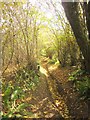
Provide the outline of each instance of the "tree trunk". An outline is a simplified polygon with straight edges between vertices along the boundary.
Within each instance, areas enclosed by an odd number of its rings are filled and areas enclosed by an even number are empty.
[[[87,9],[85,9],[86,11],[86,19],[87,27],[89,35],[88,36],[90,41],[90,0],[89,3],[87,5]]]
[[[68,19],[73,31],[76,38],[76,40],[84,57],[85,61],[85,66],[87,71],[90,72],[90,45],[89,40],[88,40],[86,35],[85,35],[82,27],[80,23],[79,13],[78,4],[80,3],[74,2],[76,3],[72,2],[62,2],[62,4],[64,8],[66,15],[67,19]]]

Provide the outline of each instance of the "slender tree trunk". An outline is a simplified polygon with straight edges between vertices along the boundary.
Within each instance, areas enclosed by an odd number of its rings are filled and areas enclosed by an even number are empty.
[[[85,61],[85,66],[87,71],[90,72],[90,45],[89,40],[88,40],[86,35],[85,35],[82,27],[80,23],[79,13],[78,10],[79,12],[78,8],[78,4],[80,3],[74,2],[76,3],[72,2],[62,2],[62,4],[64,8],[66,15],[67,19],[68,19],[73,31],[76,38],[76,40],[84,57]]]

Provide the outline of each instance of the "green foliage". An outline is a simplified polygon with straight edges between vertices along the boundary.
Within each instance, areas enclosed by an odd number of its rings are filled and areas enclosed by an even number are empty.
[[[50,48],[49,46],[46,50],[46,57],[49,57],[49,59],[53,59],[51,58],[53,57],[55,53],[54,48],[52,45]]]
[[[10,85],[9,87],[8,85],[4,93],[4,96],[7,97],[11,94],[12,90],[12,86]]]
[[[46,52],[45,47],[44,49],[42,49],[40,54],[42,54],[40,55],[46,57]]]
[[[18,88],[14,90],[11,96],[11,100],[14,100],[12,101],[19,99],[17,98],[21,98],[20,94],[21,95],[22,94],[23,95],[23,93],[21,89],[22,88]],[[21,96],[23,97],[25,96]]]
[[[16,73],[16,78],[15,78],[18,84],[22,84],[22,81],[24,83],[22,87],[21,85],[22,89],[24,89],[25,91],[30,90],[32,90],[30,89],[34,90],[39,82],[39,77],[37,73],[33,70],[29,70],[28,68],[24,68],[20,70]]]
[[[87,78],[84,78],[83,81],[77,81],[76,84],[77,89],[80,93],[82,97],[83,96],[85,98],[90,99],[90,94],[88,94],[88,93],[90,89],[90,84],[88,76]]]
[[[86,99],[90,99],[90,75],[88,73],[87,74],[85,70],[78,70],[74,72],[73,72],[71,76],[69,77],[69,81],[73,81],[74,85],[76,88],[76,89],[80,94],[81,98]]]
[[[2,85],[2,90],[4,95],[3,96],[3,107],[4,111],[2,113],[2,117],[4,118],[13,117],[17,116],[15,117],[21,117],[28,114],[27,111],[23,112],[27,106],[31,106],[32,105],[24,102],[23,101],[28,91],[30,92],[30,90],[35,90],[37,86],[37,85],[39,82],[39,78],[35,71],[31,70],[26,69],[28,68],[24,68],[20,70],[16,73],[15,80],[16,81],[10,81],[6,84],[4,81]]]
[[[81,70],[80,69],[75,71],[70,75],[69,80],[72,81],[78,81],[76,80],[80,78],[77,78],[85,73],[87,72],[83,70]]]
[[[20,110],[24,108],[25,106],[26,108],[25,103],[23,103],[23,107],[21,102],[19,103],[17,103],[17,100],[19,100],[23,98],[24,98],[24,94],[20,94],[22,93],[22,89],[20,87],[16,87],[16,88],[11,85],[9,87],[9,83],[8,85],[4,85],[4,89],[3,94],[4,92],[3,100],[3,104],[4,110],[8,111],[6,113],[2,113],[2,117],[13,117],[17,114],[14,113],[17,112],[17,113],[21,111]],[[19,107],[20,105],[21,107]]]
[[[54,64],[58,61],[55,59],[50,59],[48,63],[50,64]]]

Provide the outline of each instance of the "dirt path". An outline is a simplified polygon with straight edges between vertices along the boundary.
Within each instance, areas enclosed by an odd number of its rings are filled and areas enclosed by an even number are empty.
[[[32,98],[29,103],[30,104],[32,104],[32,107],[28,108],[28,111],[32,111],[33,115],[32,117],[37,118],[49,118],[56,119],[65,118],[69,118],[70,116],[69,117],[69,112],[65,103],[63,100],[63,99],[59,94],[59,98],[58,99],[56,92],[54,95],[54,92],[52,88],[53,87],[54,89],[54,82],[52,85],[50,81],[53,81],[53,79],[49,76],[48,71],[44,68],[43,64],[40,68],[40,73],[41,71],[40,78],[40,83],[38,85],[36,90],[35,91],[34,90],[32,94]]]
[[[46,61],[45,64],[44,62],[40,68],[40,73],[41,71],[40,78],[40,82],[37,87],[37,88],[32,94],[32,99],[30,100],[30,104],[32,104],[32,107],[28,108],[28,111],[32,111],[33,113],[33,117],[36,118],[53,118],[57,120],[59,118],[66,118],[73,119],[71,118],[80,119],[87,119],[88,115],[88,108],[86,103],[78,100],[78,95],[72,86],[72,84],[67,81],[68,77],[68,72],[72,72],[71,71],[67,69],[65,70],[60,70],[62,69],[57,70],[56,68],[52,70],[50,70],[51,65],[48,68],[47,63]]]
[[[47,65],[49,64],[45,63],[45,67],[47,70],[50,76],[50,78],[52,78],[54,82],[52,84],[53,88],[56,87],[56,91],[55,93],[59,92],[58,93],[57,95],[60,99],[60,95],[61,96],[65,104],[66,104],[69,115],[69,118],[81,119],[85,119],[83,118],[87,119],[89,117],[88,112],[88,106],[86,102],[82,100],[81,100],[79,95],[73,86],[72,82],[69,82],[68,79],[69,75],[72,71],[72,69],[70,68],[55,68],[55,66],[51,65]],[[61,101],[59,98],[59,102]],[[54,83],[54,87],[53,85]]]
[[[60,119],[64,119],[68,118],[68,120],[72,120],[72,118],[80,120],[78,119],[83,119],[87,120],[88,114],[88,105],[83,101],[79,99],[79,95],[78,94],[73,87],[72,83],[68,81],[69,74],[73,71],[72,70],[71,68],[58,68],[57,66],[48,64],[48,62],[47,60],[41,62],[40,71],[40,80],[39,84],[38,84],[36,89],[33,91],[28,90],[27,94],[26,92],[26,97],[24,101],[22,102],[29,103],[27,104],[31,106],[29,106],[24,110],[28,111],[25,113],[27,118],[42,118],[43,120],[48,118],[49,119],[55,120]],[[7,80],[8,80],[7,82],[12,79],[14,82],[13,78],[14,78],[13,74],[10,74],[10,75]]]
[[[37,88],[32,94],[32,99],[30,100],[30,104],[32,104],[32,107],[29,109],[28,110],[33,112],[33,117],[36,118],[53,118],[51,117],[55,118],[59,118],[57,117],[61,118],[62,117],[56,107],[54,103],[53,102],[52,98],[51,98],[47,83],[47,77],[43,74],[41,72],[40,77],[40,82],[37,87]],[[44,70],[43,67],[42,69]]]

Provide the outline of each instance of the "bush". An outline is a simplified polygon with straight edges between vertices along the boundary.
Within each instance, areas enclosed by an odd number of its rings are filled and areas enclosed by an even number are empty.
[[[38,74],[36,74],[36,72],[34,70],[29,70],[27,68],[24,68],[16,73],[16,77],[15,78],[16,81],[17,81],[18,84],[22,85],[22,89],[24,89],[26,91],[26,90],[31,90],[31,89],[34,90],[37,85],[39,81],[39,77]],[[22,84],[23,84],[23,85]]]
[[[50,59],[48,63],[53,64],[54,64],[58,61],[55,59]]]
[[[86,71],[82,70],[78,70],[74,72],[73,72],[71,76],[69,77],[69,81],[73,81],[74,85],[76,89],[80,94],[80,96],[84,99],[90,99],[90,76],[87,72],[86,74]]]
[[[17,115],[18,113],[20,116],[20,111],[27,106],[26,105],[26,104],[21,102],[21,101],[19,100],[22,100],[24,98],[24,94],[22,93],[24,93],[21,88],[17,86],[15,87],[14,87],[10,84],[11,85],[7,84],[9,85],[4,85],[4,89],[3,87],[4,91],[3,92],[4,94],[2,98],[3,100],[3,107],[4,111],[2,113],[2,117],[4,118],[9,117],[13,117]],[[20,101],[20,102],[16,102],[19,101]]]
[[[25,109],[27,106],[31,106],[32,105],[24,102],[26,101],[23,101],[25,98],[29,90],[30,93],[30,90],[35,90],[37,85],[39,82],[39,76],[34,72],[36,71],[30,70],[26,69],[28,68],[24,68],[22,69],[17,72],[15,77],[14,80],[10,80],[9,82],[3,82],[2,84],[3,100],[3,112],[2,110],[1,114],[3,118],[14,117],[22,117],[26,114],[27,116],[29,113],[32,114],[30,113],[32,112],[27,113],[27,111],[25,111]]]

